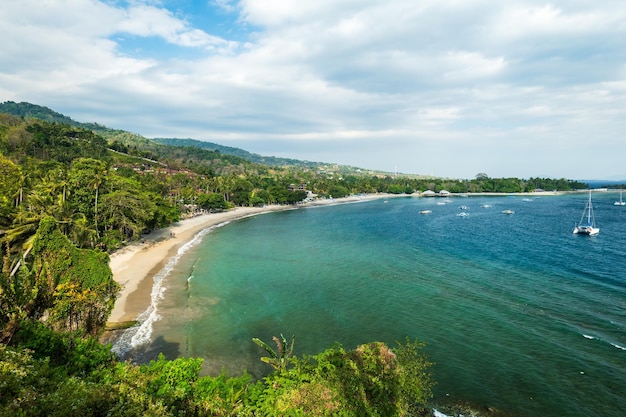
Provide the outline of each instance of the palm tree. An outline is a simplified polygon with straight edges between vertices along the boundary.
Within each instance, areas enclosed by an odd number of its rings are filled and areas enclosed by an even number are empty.
[[[99,188],[102,183],[102,180],[99,174],[96,174],[93,180],[92,185],[94,187],[95,191],[94,215],[94,219],[96,234],[99,239],[98,224],[98,206]]]
[[[41,217],[34,215],[30,212],[20,211],[16,216],[15,220],[12,226],[6,229],[0,231],[0,244],[5,250],[5,257],[11,260],[10,276],[13,277],[19,269],[32,249],[35,236]]]
[[[281,338],[274,336],[272,338],[276,344],[278,351],[274,351],[268,344],[257,338],[252,339],[254,343],[255,343],[267,351],[270,357],[261,357],[261,361],[269,364],[277,370],[285,372],[290,361],[290,356],[292,355],[295,341],[295,335],[292,335],[291,342],[288,342],[285,337],[281,334]]]

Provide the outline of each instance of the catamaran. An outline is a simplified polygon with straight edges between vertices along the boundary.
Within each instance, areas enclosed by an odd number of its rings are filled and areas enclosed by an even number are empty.
[[[575,227],[573,231],[574,234],[580,234],[592,236],[598,234],[600,230],[595,224],[594,212],[591,199],[591,190],[589,190],[589,195],[587,203],[582,215],[579,223]]]
[[[614,201],[614,205],[619,206],[626,206],[626,202],[624,200],[623,202],[622,193],[622,189],[620,189],[620,200],[615,202]]]

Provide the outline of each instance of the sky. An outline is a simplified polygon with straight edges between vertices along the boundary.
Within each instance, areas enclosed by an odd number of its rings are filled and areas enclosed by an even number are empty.
[[[626,8],[623,0],[552,0],[189,0],[0,0],[0,101],[24,101],[48,107],[81,122],[95,122],[149,137],[191,138],[237,147],[263,155],[348,165],[369,169],[467,179],[480,173],[493,177],[595,179],[626,179]]]

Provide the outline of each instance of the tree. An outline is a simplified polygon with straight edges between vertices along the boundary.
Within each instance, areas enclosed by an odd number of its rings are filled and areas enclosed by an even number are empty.
[[[433,385],[429,369],[432,364],[420,353],[421,343],[407,340],[406,344],[399,344],[395,350],[380,342],[374,342],[361,345],[351,351],[347,351],[339,344],[311,357],[291,358],[292,367],[288,369],[282,368],[278,359],[280,355],[265,344],[260,344],[256,338],[257,343],[271,354],[263,361],[274,363],[277,371],[267,376],[261,385],[255,386],[251,393],[251,398],[258,398],[253,408],[257,415],[277,416],[288,415],[324,416],[332,415],[353,416],[395,416],[420,415],[432,394],[431,390]]]
[[[101,187],[107,183],[107,166],[105,162],[89,158],[80,158],[73,161],[71,168],[68,174],[68,182],[71,189],[71,206],[77,212],[83,213],[90,221],[94,222],[94,227],[98,233],[97,224],[98,201]]]
[[[196,202],[199,207],[206,210],[226,210],[228,207],[228,205],[221,194],[215,193],[203,193],[197,196]]]
[[[254,187],[252,183],[246,179],[240,178],[236,178],[232,187],[231,200],[233,203],[239,206],[245,206],[249,205],[251,193]]]
[[[292,355],[295,341],[295,336],[292,336],[290,343],[285,338],[281,333],[280,339],[274,335],[272,338],[277,346],[277,352],[267,344],[258,338],[252,338],[253,342],[264,349],[270,356],[268,357],[261,357],[262,361],[269,364],[277,370],[281,372],[285,372],[289,364],[291,355]]]
[[[21,198],[22,186],[24,182],[24,178],[20,167],[7,158],[6,158],[0,154],[0,225],[7,222],[9,214]]]
[[[327,194],[335,198],[339,198],[344,197],[350,194],[349,190],[347,188],[340,185],[330,185],[332,186],[328,188]]]
[[[32,248],[23,253],[21,263],[16,267],[9,266],[9,258],[5,255],[4,266],[0,280],[0,303],[2,310],[0,322],[3,326],[0,341],[9,341],[23,320],[40,320],[44,318],[46,323],[60,330],[74,330],[79,329],[87,335],[97,335],[103,330],[108,316],[113,307],[118,287],[112,276],[108,263],[108,255],[97,250],[78,249],[59,231],[55,220],[51,217],[46,217],[40,221],[32,243]]]

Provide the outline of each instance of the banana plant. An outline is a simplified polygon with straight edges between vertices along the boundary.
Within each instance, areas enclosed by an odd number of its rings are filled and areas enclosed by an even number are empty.
[[[272,337],[277,346],[277,351],[276,351],[266,343],[257,338],[252,338],[253,342],[264,349],[270,356],[268,357],[261,357],[261,361],[267,363],[281,372],[286,371],[288,365],[292,354],[295,341],[295,336],[292,336],[289,343],[282,333],[279,338],[275,336]]]

